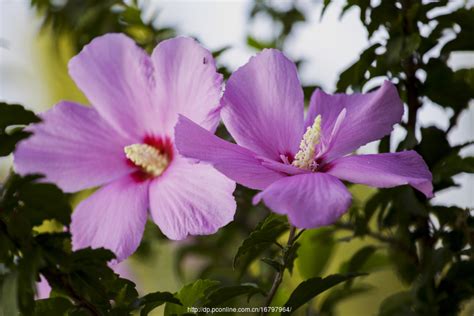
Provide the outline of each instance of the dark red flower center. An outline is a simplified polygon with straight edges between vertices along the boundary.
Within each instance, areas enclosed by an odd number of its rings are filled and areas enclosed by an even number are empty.
[[[172,161],[174,154],[173,144],[170,138],[166,137],[145,136],[142,143],[132,144],[125,147],[124,150],[128,163],[129,163],[138,169],[133,175],[137,181],[142,181],[162,175]]]

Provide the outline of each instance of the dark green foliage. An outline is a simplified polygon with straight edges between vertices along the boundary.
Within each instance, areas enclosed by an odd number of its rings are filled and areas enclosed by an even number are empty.
[[[363,284],[357,284],[359,285],[351,286],[337,287],[331,290],[327,297],[325,297],[323,302],[322,302],[320,310],[320,315],[327,316],[338,315],[335,313],[335,309],[339,303],[343,302],[345,299],[350,298],[362,294],[367,294],[368,291],[374,290],[375,289],[371,286]],[[345,284],[349,284],[350,279],[349,281]]]
[[[413,316],[417,315],[412,309],[413,303],[413,299],[412,295],[408,292],[399,292],[388,297],[382,302],[379,311],[379,316]]]
[[[466,157],[460,154],[461,150],[469,146],[472,142],[454,146],[448,140],[449,134],[456,125],[460,114],[467,109],[469,103],[474,98],[473,69],[452,70],[448,64],[451,53],[457,51],[473,51],[474,10],[463,7],[444,11],[448,1],[425,3],[421,1],[380,1],[375,6],[369,1],[348,1],[343,13],[350,7],[359,7],[361,21],[367,29],[372,45],[362,53],[360,59],[342,73],[337,86],[341,92],[349,88],[359,91],[369,87],[368,82],[375,78],[387,77],[398,83],[399,92],[408,107],[408,121],[402,125],[406,130],[408,136],[397,145],[397,150],[414,149],[424,158],[433,174],[434,193],[456,186],[454,175],[474,172],[473,157]],[[410,291],[399,293],[387,298],[380,307],[379,315],[455,315],[459,312],[462,302],[474,296],[474,288],[460,280],[453,282],[450,278],[456,278],[457,267],[464,272],[467,283],[473,275],[471,269],[473,236],[472,211],[456,207],[435,206],[420,194],[407,187],[378,191],[366,204],[362,213],[356,209],[351,212],[351,220],[336,227],[353,230],[355,237],[369,236],[379,240],[387,247],[390,259],[402,280],[411,287]],[[434,126],[421,128],[421,139],[416,139],[416,134],[418,110],[430,101],[452,112],[447,130],[442,130]],[[371,252],[372,248],[363,248],[347,264],[348,269],[360,259]],[[386,138],[381,141],[380,151],[387,152],[390,147],[390,139]],[[456,35],[447,42],[441,41],[447,31]],[[375,30],[384,30],[387,34],[385,38],[374,36]],[[378,223],[375,232],[369,223],[375,215]],[[443,8],[442,14],[434,13],[438,8]],[[421,34],[420,27],[430,30]],[[432,53],[437,45],[440,53]],[[446,291],[446,287],[451,287],[450,295]],[[331,1],[326,1],[325,6],[329,5]]]
[[[305,281],[298,285],[291,295],[287,302],[285,303],[285,307],[290,307],[292,313],[304,304],[308,302],[323,292],[338,284],[349,280],[353,278],[362,275],[360,274],[348,274],[344,275],[338,274],[334,274],[336,275],[331,275],[324,278],[318,277],[312,278]]]
[[[39,182],[42,177],[33,175],[21,177],[13,173],[0,188],[0,303],[2,315],[62,315],[66,314],[77,315],[126,315],[142,306],[149,309],[151,304],[157,304],[156,298],[148,296],[139,300],[134,282],[119,277],[108,265],[115,257],[110,251],[102,249],[83,249],[73,252],[71,248],[71,237],[68,232],[38,233],[36,228],[48,220],[55,222],[59,227],[67,227],[70,223],[71,210],[69,197],[53,184]],[[0,104],[0,123],[2,131],[13,125],[22,125],[40,121],[33,113],[18,105]],[[48,299],[35,301],[36,285],[42,275],[50,285],[55,296]],[[29,133],[24,133],[10,145],[14,148],[18,140],[27,137]]]
[[[180,306],[173,304],[167,303],[165,309],[165,315],[179,315],[191,312],[187,308],[194,307],[203,307],[207,300],[206,298],[212,290],[217,288],[220,282],[206,279],[204,280],[198,279],[198,280],[185,286],[179,291],[174,296],[179,299],[182,305]]]
[[[206,306],[218,306],[223,304],[234,298],[242,295],[246,295],[248,302],[251,297],[257,294],[265,295],[265,292],[261,289],[255,284],[247,283],[241,285],[222,287],[215,290],[210,293],[207,297],[207,301]]]
[[[165,303],[180,305],[182,305],[179,299],[172,294],[168,292],[157,292],[151,293],[146,295],[140,299],[140,305],[143,306],[139,316],[144,316],[148,315],[151,311],[157,307],[162,305]]]
[[[288,223],[284,217],[273,214],[271,214],[261,222],[257,226],[255,230],[244,240],[241,246],[240,246],[234,259],[234,267],[240,258],[241,257],[246,254],[252,260],[265,249],[273,243],[276,243],[276,239],[284,232],[288,230]]]
[[[331,258],[336,246],[336,242],[334,236],[334,230],[326,228],[322,228],[320,229],[311,230],[304,233],[299,240],[298,259],[296,263],[299,273],[305,278],[309,278],[321,276]]]
[[[23,108],[23,106],[15,104],[8,104],[0,101],[0,157],[8,155],[14,151],[16,143],[29,136],[30,133],[22,130],[22,127],[31,123],[39,122],[41,120],[32,112]]]
[[[264,48],[275,48],[282,49],[285,41],[298,23],[305,22],[306,18],[304,12],[298,8],[297,4],[293,3],[287,8],[278,8],[272,5],[268,1],[258,0],[253,3],[250,14],[250,18],[254,18],[258,15],[264,15],[271,19],[275,25],[275,29],[278,29],[272,40],[268,42],[258,40],[251,36],[247,36],[247,44],[252,47],[260,50]]]
[[[357,272],[362,271],[363,268],[366,263],[376,251],[376,248],[373,246],[365,246],[357,251],[347,263],[341,270],[349,272]]]
[[[54,316],[58,316],[65,315],[66,313],[74,308],[73,304],[67,299],[62,297],[54,297],[52,298],[37,300],[34,312],[35,316],[49,315]]]
[[[303,9],[299,7],[297,1],[280,2],[286,6],[277,6],[268,1],[262,0],[254,1],[250,12],[249,21],[250,22],[262,16],[271,20],[274,32],[271,39],[262,39],[253,34],[248,34],[246,40],[248,46],[258,51],[269,48],[284,50],[286,41],[291,35],[296,25],[307,22],[306,13]],[[308,103],[312,94],[319,85],[312,84],[303,87],[305,99]],[[295,63],[299,69],[304,64],[304,60],[296,60]]]
[[[3,269],[2,284],[10,289],[17,289],[18,307],[22,314],[60,313],[65,310],[71,311],[79,309],[87,310],[90,314],[101,315],[117,312],[126,313],[134,309],[134,303],[138,295],[132,282],[118,277],[107,264],[115,257],[110,251],[102,249],[83,249],[72,253],[70,242],[70,234],[66,232],[54,233],[38,233],[33,229],[44,221],[53,219],[57,222],[65,225],[69,225],[71,212],[67,197],[55,185],[36,182],[39,177],[22,178],[13,174],[1,190],[2,200],[0,206],[0,242],[2,246],[1,259]],[[64,297],[64,300],[59,298],[39,301],[38,305],[34,302],[35,284],[39,279],[40,274],[48,281],[54,292]]]
[[[230,286],[219,286],[219,281],[205,280],[199,279],[194,282],[186,285],[177,292],[174,297],[180,300],[182,304],[176,305],[178,303],[171,301],[167,302],[164,314],[169,315],[195,314],[198,311],[191,308],[201,308],[200,314],[206,314],[206,312],[201,312],[206,310],[210,311],[212,307],[229,306],[229,301],[242,296],[246,298],[247,304],[253,296],[257,294],[264,295],[264,291],[259,288],[256,284],[248,283]]]
[[[141,16],[141,10],[138,6],[137,1],[131,1],[126,3],[122,0],[69,0],[61,1],[39,0],[31,0],[31,5],[37,9],[44,18],[43,23],[43,28],[50,30],[58,37],[65,36],[71,36],[77,52],[94,38],[101,35],[112,32],[123,32],[135,39],[138,44],[150,51],[162,40],[175,36],[175,30],[167,27],[156,30],[152,24],[158,16],[158,12],[150,18],[150,22],[144,22]]]

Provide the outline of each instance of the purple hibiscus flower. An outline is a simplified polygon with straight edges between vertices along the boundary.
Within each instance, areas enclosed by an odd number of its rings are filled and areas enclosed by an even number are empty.
[[[70,75],[92,104],[92,108],[69,102],[62,102],[42,115],[43,122],[30,128],[34,135],[18,145],[14,159],[16,171],[21,174],[43,173],[46,181],[54,182],[68,193],[98,186],[102,187],[77,206],[72,216],[71,231],[74,248],[103,247],[113,250],[119,261],[133,253],[139,245],[148,215],[148,208],[152,219],[168,238],[178,240],[190,235],[212,234],[232,220],[236,206],[232,193],[236,184],[208,165],[195,164],[178,154],[174,146],[174,126],[180,113],[191,118],[207,130],[214,131],[219,121],[222,76],[217,73],[212,55],[191,38],[176,38],[159,43],[150,57],[129,38],[120,34],[109,34],[94,40],[69,62]]]
[[[351,202],[351,194],[340,180],[380,187],[390,187],[408,184],[422,192],[428,197],[432,196],[431,174],[422,158],[415,151],[369,155],[348,155],[361,146],[389,134],[394,124],[400,122],[403,112],[403,105],[394,86],[387,81],[374,93],[348,95],[342,94],[329,95],[317,89],[312,96],[308,112],[304,120],[304,100],[295,65],[277,50],[264,50],[233,74],[228,80],[222,102],[223,106],[221,114],[225,125],[237,144],[226,142],[195,124],[192,119],[181,116],[175,129],[177,149],[185,156],[212,164],[216,169],[242,185],[263,191],[255,196],[254,204],[261,200],[276,213],[286,214],[293,225],[302,228],[311,228],[330,224],[337,220],[348,208]]]

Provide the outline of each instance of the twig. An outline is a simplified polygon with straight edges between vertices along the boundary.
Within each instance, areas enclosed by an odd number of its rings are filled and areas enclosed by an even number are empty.
[[[364,234],[382,242],[387,243],[395,244],[399,242],[398,241],[394,239],[379,233],[368,230],[367,229],[364,233]],[[337,222],[333,224],[333,225],[338,228],[353,231],[355,231],[355,228],[353,224],[346,222]]]
[[[395,248],[400,250],[404,252],[418,264],[418,258],[417,254],[410,249],[407,245],[402,242],[398,240],[384,235],[379,233],[368,230],[364,231],[364,235],[368,236],[381,242],[389,244]],[[334,226],[341,229],[349,230],[354,232],[356,229],[352,223],[346,222],[335,222]]]
[[[283,279],[284,272],[288,265],[288,261],[285,255],[283,256],[284,260],[281,270],[277,272],[275,276],[273,281],[272,286],[267,296],[264,307],[269,307]],[[304,231],[304,229],[297,234],[296,233],[296,227],[291,226],[287,243],[287,244],[282,251],[287,252],[291,249],[295,242],[301,235]],[[262,316],[267,315],[268,312],[262,310],[261,313]]]

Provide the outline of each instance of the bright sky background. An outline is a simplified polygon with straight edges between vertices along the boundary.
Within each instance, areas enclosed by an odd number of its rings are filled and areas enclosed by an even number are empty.
[[[357,8],[350,10],[342,20],[338,18],[343,1],[338,1],[330,6],[324,18],[320,20],[321,5],[314,6],[314,0],[300,0],[300,5],[305,11],[309,22],[296,27],[294,34],[289,40],[285,49],[289,57],[293,59],[304,58],[307,62],[299,76],[305,84],[320,84],[326,91],[333,92],[339,73],[354,62],[368,43],[366,32],[359,21]],[[234,69],[245,63],[255,52],[245,46],[245,41],[248,30],[258,37],[265,38],[272,32],[272,26],[266,19],[260,18],[252,25],[246,21],[251,2],[232,0],[171,0],[161,1],[145,0],[143,3],[151,8],[149,13],[159,6],[160,12],[156,22],[158,26],[175,26],[180,35],[196,36],[210,49],[216,49],[229,45],[233,47],[221,57],[223,63]],[[29,8],[29,0],[0,0],[0,99],[9,102],[19,102],[37,111],[50,103],[40,58],[36,53],[34,44],[40,22]],[[474,175],[460,175],[454,179],[463,187],[440,193],[434,200],[442,204],[456,203],[468,207],[474,207]],[[461,117],[459,127],[450,134],[452,143],[460,143],[474,139],[474,103]],[[447,126],[450,114],[436,105],[423,107],[420,113],[421,126],[426,126],[434,124],[442,128]],[[472,54],[458,54],[449,60],[452,67],[457,68],[474,65],[474,58]],[[5,158],[0,163],[0,175],[5,172],[10,160]],[[363,148],[363,152],[373,152],[376,145],[372,144]],[[399,140],[403,135],[397,127],[394,137]],[[277,4],[286,5],[286,1],[282,0]],[[453,7],[461,1],[452,1]],[[472,147],[468,153],[474,154]]]

